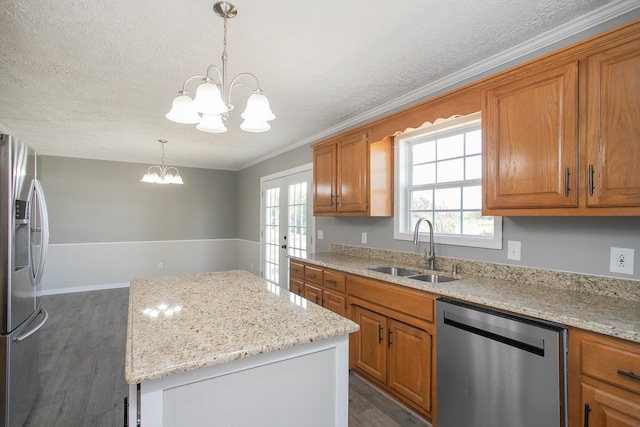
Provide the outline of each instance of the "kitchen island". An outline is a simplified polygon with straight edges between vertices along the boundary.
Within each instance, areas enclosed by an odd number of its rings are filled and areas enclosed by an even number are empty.
[[[217,425],[249,426],[260,425],[295,426],[347,426],[348,402],[348,334],[358,330],[357,324],[245,271],[226,271],[178,276],[141,279],[131,281],[126,345],[125,378],[130,385],[129,400],[129,425],[135,426],[138,412],[142,427]]]

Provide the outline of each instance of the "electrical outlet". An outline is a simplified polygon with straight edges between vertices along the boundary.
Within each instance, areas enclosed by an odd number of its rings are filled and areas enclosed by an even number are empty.
[[[163,269],[164,265],[163,262],[159,262],[158,264],[158,268],[161,269]]]
[[[634,273],[634,249],[622,248],[611,247],[610,252],[610,272],[633,275]]]
[[[519,241],[508,241],[508,251],[507,258],[511,260],[521,260],[521,242]]]
[[[367,242],[367,234],[366,232],[362,232],[362,239],[361,239],[363,244],[366,244]]]
[[[323,230],[317,230],[317,239],[319,240],[323,240]]]

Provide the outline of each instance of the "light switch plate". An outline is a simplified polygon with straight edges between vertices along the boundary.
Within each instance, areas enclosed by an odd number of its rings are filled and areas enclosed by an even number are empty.
[[[633,275],[634,273],[634,249],[625,248],[621,248],[611,247],[610,258],[610,272]]]
[[[362,238],[361,240],[363,244],[366,244],[367,242],[367,234],[366,232],[362,232]]]
[[[319,240],[323,240],[323,230],[317,230],[317,239]]]

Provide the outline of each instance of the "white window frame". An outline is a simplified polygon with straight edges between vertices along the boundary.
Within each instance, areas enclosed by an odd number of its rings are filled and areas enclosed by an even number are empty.
[[[408,206],[409,202],[407,168],[412,168],[408,163],[408,146],[411,141],[430,134],[448,131],[480,122],[481,118],[480,112],[464,116],[455,116],[449,119],[437,119],[434,124],[426,123],[418,129],[409,129],[402,133],[395,136],[394,145],[394,173],[395,177],[394,184],[394,207],[395,211],[394,220],[394,239],[413,241],[413,232],[405,231],[410,220],[408,213]],[[496,249],[502,249],[502,217],[494,215],[494,235],[490,238],[478,236],[467,236],[440,234],[434,234],[434,243],[452,245]],[[428,226],[420,232],[420,242],[428,241]]]

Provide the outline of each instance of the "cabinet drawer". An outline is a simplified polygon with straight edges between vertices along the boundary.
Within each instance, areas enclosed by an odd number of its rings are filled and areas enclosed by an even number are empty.
[[[305,268],[304,264],[299,263],[292,261],[290,261],[290,276],[292,277],[296,277],[302,279],[304,279],[304,268]]]
[[[624,388],[633,392],[640,393],[640,352],[633,352],[614,346],[589,340],[584,338],[581,343],[582,361],[582,373],[605,382]]]
[[[323,273],[322,269],[306,265],[305,268],[304,278],[306,282],[314,283],[321,285],[323,284]]]
[[[356,297],[420,319],[423,319],[429,322],[433,322],[434,314],[434,297],[424,292],[407,288],[397,285],[384,283],[363,278],[355,279],[350,277],[348,281],[348,293]]]
[[[325,270],[323,273],[323,286],[328,289],[333,289],[341,292],[345,292],[345,275]]]

